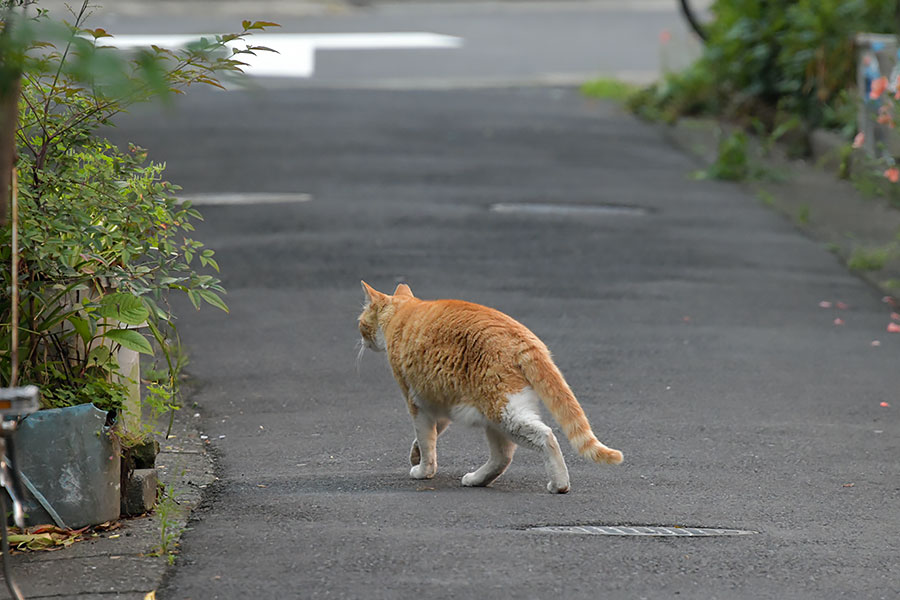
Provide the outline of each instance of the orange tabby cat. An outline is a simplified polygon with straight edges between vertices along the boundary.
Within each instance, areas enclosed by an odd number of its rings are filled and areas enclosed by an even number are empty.
[[[395,377],[406,399],[416,434],[410,453],[411,477],[417,479],[432,478],[436,471],[436,438],[453,420],[484,427],[490,450],[490,457],[484,465],[461,478],[463,486],[487,486],[503,473],[510,463],[516,446],[522,445],[541,451],[550,480],[546,488],[553,493],[566,493],[569,489],[568,471],[556,438],[540,416],[539,401],[543,401],[575,449],[584,456],[600,463],[617,464],[623,461],[622,452],[604,446],[594,435],[583,411],[543,343],[529,329],[505,314],[484,306],[456,300],[425,301],[415,298],[407,285],[400,284],[392,296],[381,293],[361,282],[369,300],[358,321],[364,347],[376,351],[385,351]]]

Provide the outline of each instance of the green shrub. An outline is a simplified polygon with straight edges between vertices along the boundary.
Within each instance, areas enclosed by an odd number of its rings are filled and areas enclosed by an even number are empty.
[[[847,263],[850,269],[862,271],[877,271],[883,269],[892,255],[892,247],[888,247],[870,248],[872,249],[857,248],[852,252]]]
[[[748,151],[748,139],[747,134],[741,131],[737,131],[725,137],[719,142],[716,161],[704,170],[696,174],[697,179],[714,179],[730,181],[741,181],[751,176],[752,172]]]
[[[717,0],[712,7],[714,19],[709,28],[709,38],[702,57],[684,73],[668,77],[645,92],[633,105],[645,115],[668,118],[705,112],[737,117],[752,115],[761,119],[771,129],[778,125],[780,114],[786,113],[801,117],[809,127],[852,118],[852,105],[844,91],[855,84],[855,65],[853,35],[858,31],[897,32],[897,2],[881,0]]]
[[[607,78],[599,78],[587,82],[582,85],[580,89],[581,93],[592,98],[612,100],[622,102],[627,100],[631,95],[637,91],[637,87],[633,85],[617,79]]]
[[[185,293],[196,308],[203,302],[227,311],[219,279],[201,269],[219,270],[211,251],[190,236],[199,212],[174,197],[179,188],[162,180],[164,166],[150,162],[141,148],[118,149],[95,132],[132,104],[175,93],[195,83],[220,86],[216,77],[241,70],[238,55],[263,48],[231,49],[226,44],[270,23],[244,21],[242,32],[201,40],[178,52],[157,48],[137,52],[127,60],[101,43],[107,32],[81,28],[89,4],[84,2],[72,25],[53,24],[43,12],[35,20],[21,17],[13,24],[9,1],[0,21],[0,48],[19,47],[16,66],[0,57],[0,85],[13,76],[21,76],[21,97],[16,138],[18,159],[19,311],[17,323],[12,319],[11,271],[0,268],[0,385],[32,383],[41,386],[44,406],[64,406],[91,401],[107,409],[120,407],[127,391],[115,357],[117,348],[127,348],[145,354],[160,353],[168,374],[146,396],[155,407],[169,407],[177,387],[178,353],[173,314],[166,299],[170,291]],[[0,262],[8,266],[13,252],[11,227],[0,228]],[[12,329],[18,328],[18,372],[12,373]]]

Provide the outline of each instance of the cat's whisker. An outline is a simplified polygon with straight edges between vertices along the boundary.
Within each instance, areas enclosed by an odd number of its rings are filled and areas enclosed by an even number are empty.
[[[360,367],[362,358],[366,348],[364,343],[362,339],[359,339],[356,344],[359,348],[356,360],[356,367],[357,373],[359,376],[361,372]]]

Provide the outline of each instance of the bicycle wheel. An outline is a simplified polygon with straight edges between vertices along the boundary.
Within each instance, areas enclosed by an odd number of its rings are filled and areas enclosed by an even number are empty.
[[[681,11],[683,16],[690,27],[698,36],[701,40],[705,41],[709,38],[703,21],[700,17],[700,13],[693,7],[691,0],[679,0]]]

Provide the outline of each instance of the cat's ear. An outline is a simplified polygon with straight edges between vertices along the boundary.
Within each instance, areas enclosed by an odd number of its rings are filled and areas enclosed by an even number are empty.
[[[370,286],[364,281],[361,282],[362,287],[368,298],[369,302],[375,302],[384,299],[385,295],[379,292]]]
[[[393,295],[396,296],[415,297],[411,291],[410,287],[406,284],[401,283],[396,288]]]

